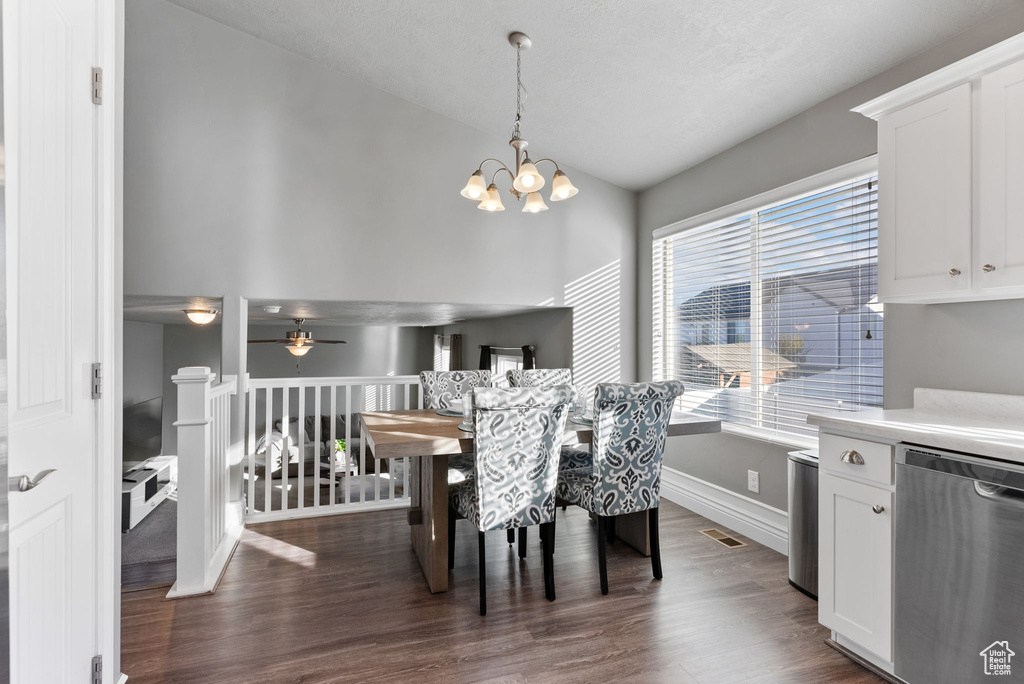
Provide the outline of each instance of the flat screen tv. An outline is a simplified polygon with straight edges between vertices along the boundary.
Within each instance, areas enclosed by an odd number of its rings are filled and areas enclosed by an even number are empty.
[[[126,462],[139,462],[161,454],[162,446],[162,397],[157,397],[147,401],[125,407],[123,414],[123,452],[122,459]]]

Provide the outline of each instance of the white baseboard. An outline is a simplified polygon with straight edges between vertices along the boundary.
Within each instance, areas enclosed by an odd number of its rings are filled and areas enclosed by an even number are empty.
[[[774,550],[788,556],[788,517],[786,512],[668,467],[663,467],[660,494],[662,498],[680,505]]]

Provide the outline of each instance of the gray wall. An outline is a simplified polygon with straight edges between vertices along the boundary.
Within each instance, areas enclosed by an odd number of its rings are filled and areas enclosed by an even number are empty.
[[[458,192],[482,158],[497,156],[513,160],[505,135],[487,134],[365,85],[344,75],[161,0],[134,0],[126,6],[125,197],[125,292],[136,295],[237,294],[250,298],[483,303],[530,305],[612,304],[602,315],[616,321],[616,369],[625,379],[635,376],[636,194],[566,167],[580,194],[537,215],[524,215],[510,198],[503,214],[484,214]],[[483,97],[504,96],[500,89]]]
[[[123,406],[130,406],[157,397],[163,396],[164,391],[163,376],[163,325],[159,324],[130,321],[123,321],[123,356],[122,385]]]
[[[876,123],[848,109],[1023,31],[1024,6],[1005,12],[885,72],[823,102],[793,118],[647,190],[640,194],[638,213],[638,372],[641,379],[651,377],[652,354],[651,323],[652,316],[651,237],[655,229],[876,153]],[[908,406],[914,386],[931,386],[1013,393],[1024,393],[1024,364],[1020,363],[1020,350],[1024,348],[1024,301],[923,306],[909,305],[887,307],[885,318],[886,406]],[[740,493],[785,510],[786,449],[727,434],[700,439],[670,440],[665,464]],[[746,493],[746,469],[761,470],[761,495]]]
[[[479,345],[484,344],[496,346],[519,347],[532,344],[536,349],[538,367],[549,368],[573,367],[573,315],[571,309],[553,308],[541,311],[511,316],[469,320],[437,329],[438,333],[446,336],[456,333],[463,334],[463,368],[474,369],[479,367],[480,352]]]

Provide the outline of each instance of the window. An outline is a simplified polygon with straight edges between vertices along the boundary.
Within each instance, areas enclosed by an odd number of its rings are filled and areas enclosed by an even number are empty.
[[[686,391],[680,400],[681,408],[721,419],[727,428],[789,443],[808,444],[817,432],[805,422],[807,413],[825,410],[854,410],[882,405],[883,311],[877,303],[877,181],[872,160],[861,162],[657,232],[654,241],[654,342],[655,378],[684,380]]]

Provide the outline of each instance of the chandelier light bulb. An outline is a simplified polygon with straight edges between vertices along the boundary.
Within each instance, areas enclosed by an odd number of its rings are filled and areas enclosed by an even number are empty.
[[[513,183],[513,187],[520,192],[533,192],[538,191],[544,186],[545,182],[544,178],[540,175],[536,167],[528,157],[525,157],[518,174]]]
[[[526,202],[522,211],[525,213],[537,213],[548,209],[547,205],[545,204],[541,195],[537,192],[532,192],[528,194]]]
[[[551,202],[559,201],[573,197],[578,193],[578,190],[561,170],[557,170],[555,174],[552,183],[552,192],[550,198]]]
[[[482,171],[478,169],[471,176],[466,185],[461,192],[462,196],[468,199],[476,201],[480,201],[487,197],[488,192]]]
[[[499,191],[496,185],[492,183],[487,188],[486,198],[482,200],[478,206],[479,209],[490,212],[503,211],[504,207],[502,203]]]

